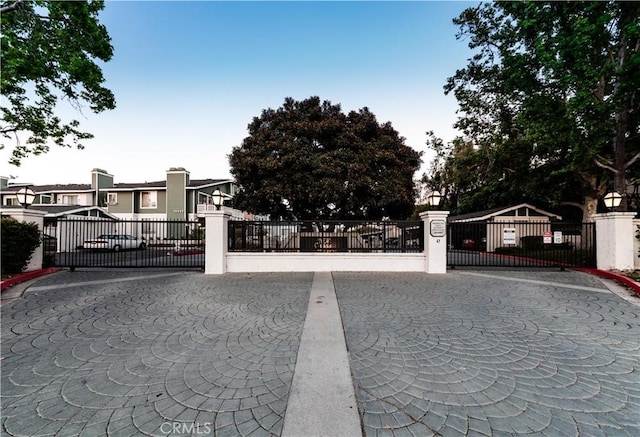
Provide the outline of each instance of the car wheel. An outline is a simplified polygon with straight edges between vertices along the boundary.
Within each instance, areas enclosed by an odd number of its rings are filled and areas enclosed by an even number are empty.
[[[115,245],[113,248],[113,249],[115,252],[119,252],[121,250],[121,246],[119,245]]]
[[[144,250],[146,247],[146,243],[142,242],[144,243],[142,243],[139,245],[139,249]]]

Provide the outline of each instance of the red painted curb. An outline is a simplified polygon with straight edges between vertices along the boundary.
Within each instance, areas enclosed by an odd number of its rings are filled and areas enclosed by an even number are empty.
[[[20,283],[45,275],[49,274],[54,273],[61,270],[61,268],[55,267],[50,268],[42,269],[21,274],[12,277],[7,279],[0,282],[0,291],[4,291],[5,289]]]
[[[609,271],[600,270],[595,268],[572,267],[571,265],[563,263],[558,263],[546,260],[540,260],[514,255],[510,255],[498,254],[490,252],[482,252],[488,255],[517,260],[522,260],[532,262],[536,262],[542,265],[550,265],[572,269],[572,270],[584,272],[619,282],[628,287],[633,291],[640,296],[640,283],[639,283],[633,279],[623,275]]]
[[[626,276],[612,272],[591,268],[571,268],[574,270],[581,271],[608,279],[611,279],[619,282],[628,287],[640,296],[640,283]]]

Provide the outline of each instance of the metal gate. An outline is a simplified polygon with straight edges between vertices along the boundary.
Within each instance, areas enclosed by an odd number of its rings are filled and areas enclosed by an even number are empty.
[[[526,221],[515,221],[513,222],[456,222],[448,224],[448,241],[447,262],[450,267],[463,266],[521,267],[596,267],[596,250],[595,223],[536,222]]]
[[[204,243],[204,229],[198,221],[136,220],[112,220],[88,217],[60,219],[45,223],[43,233],[48,241],[44,256],[46,264],[61,267],[97,267],[108,268],[137,267],[204,268],[205,264]]]

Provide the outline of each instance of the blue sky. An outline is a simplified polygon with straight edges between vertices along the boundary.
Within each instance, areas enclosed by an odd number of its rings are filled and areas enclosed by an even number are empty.
[[[102,67],[108,86],[116,95],[117,109],[96,115],[88,110],[81,116],[63,107],[62,112],[80,117],[82,127],[95,135],[83,151],[53,147],[48,154],[27,158],[19,169],[6,163],[9,150],[0,151],[3,175],[15,175],[18,182],[44,183],[89,183],[91,168],[100,167],[115,175],[115,182],[137,182],[163,180],[169,167],[185,167],[193,178],[230,178],[227,154],[247,136],[247,124],[264,109],[281,107],[286,96],[300,100],[314,95],[342,106],[344,113],[367,106],[381,122],[390,121],[409,146],[425,153],[423,171],[429,162],[425,131],[432,130],[447,141],[455,137],[456,102],[453,96],[444,96],[443,85],[472,56],[465,41],[456,41],[452,19],[477,2],[213,2],[108,1],[100,20],[108,28],[115,51],[113,59]]]

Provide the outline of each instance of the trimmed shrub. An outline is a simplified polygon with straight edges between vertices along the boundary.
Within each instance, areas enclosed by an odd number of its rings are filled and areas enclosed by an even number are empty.
[[[543,237],[541,236],[533,235],[531,236],[525,236],[521,237],[521,243],[523,248],[528,249],[539,249],[544,247],[543,241]]]
[[[23,272],[36,248],[40,245],[40,232],[37,224],[19,222],[13,218],[9,217],[2,217],[1,222],[1,248],[2,266],[1,270],[2,276],[17,274]]]
[[[503,246],[495,248],[494,253],[498,254],[509,255],[518,255],[522,253],[522,249],[518,247],[508,246]]]

